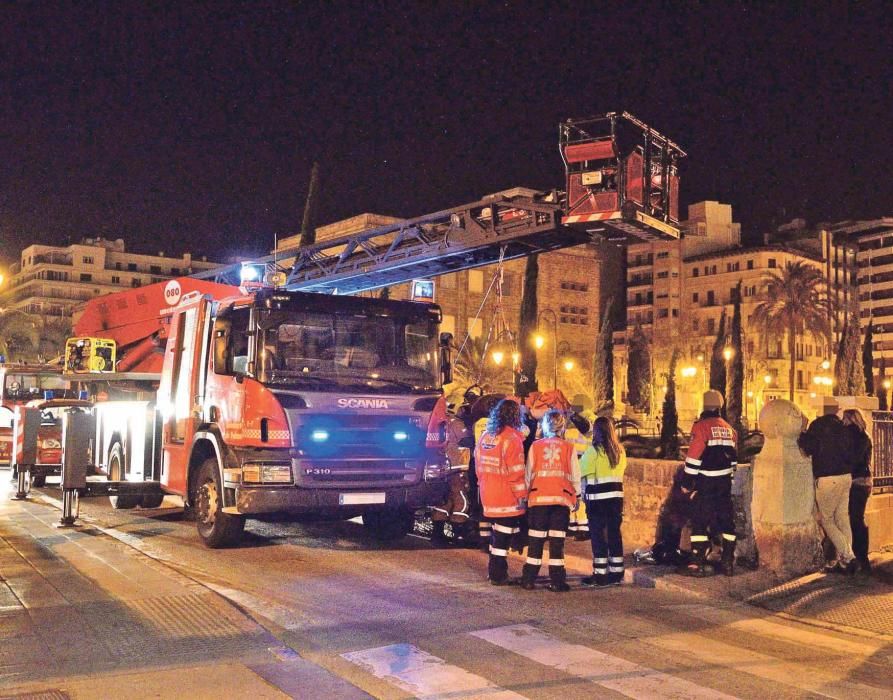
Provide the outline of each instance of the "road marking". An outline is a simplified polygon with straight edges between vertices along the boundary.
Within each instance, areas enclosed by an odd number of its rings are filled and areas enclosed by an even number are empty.
[[[524,700],[524,696],[504,689],[479,676],[453,665],[410,644],[395,644],[386,646],[342,654],[343,658],[362,667],[374,675],[395,685],[419,698],[430,698],[447,697],[453,699],[471,700],[479,698],[490,700]]]
[[[775,621],[768,617],[762,618],[746,618],[730,610],[698,604],[691,605],[671,606],[675,609],[706,621],[750,634],[768,637],[813,648],[821,648],[836,654],[863,657],[870,657],[883,648],[885,644],[845,639],[832,633],[825,634],[808,629],[802,624],[793,623],[795,626]]]
[[[835,656],[833,660],[822,653],[825,662],[791,662],[703,635],[703,630],[692,632],[677,632],[666,626],[634,616],[618,616],[602,619],[592,616],[578,619],[601,629],[613,629],[617,626],[627,625],[637,641],[668,652],[670,656],[697,668],[723,668],[825,696],[837,698],[889,698],[889,691],[847,680],[848,675],[862,663],[862,657]]]
[[[474,632],[470,634],[538,663],[589,681],[632,698],[643,699],[649,698],[660,699],[670,698],[707,700],[728,699],[734,697],[680,678],[581,645],[566,643],[528,624],[518,624]]]

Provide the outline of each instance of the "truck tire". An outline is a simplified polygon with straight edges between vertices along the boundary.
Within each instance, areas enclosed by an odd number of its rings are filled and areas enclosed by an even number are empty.
[[[152,509],[160,507],[164,499],[164,492],[160,493],[156,493],[143,495],[141,498],[140,506],[145,509]]]
[[[244,529],[245,521],[244,516],[237,516],[223,513],[222,492],[220,486],[217,464],[215,458],[208,458],[199,468],[196,479],[195,497],[193,506],[198,534],[208,548],[221,548],[235,543],[239,540]]]
[[[125,481],[125,467],[124,452],[122,444],[116,440],[110,449],[107,464],[108,477],[110,481]],[[140,503],[141,497],[136,495],[127,494],[123,495],[109,495],[110,503],[114,509],[133,509]]]
[[[403,537],[412,530],[414,522],[414,513],[404,508],[391,508],[382,510],[366,511],[362,516],[364,526],[370,535],[375,539],[382,542],[388,542],[397,540]]]

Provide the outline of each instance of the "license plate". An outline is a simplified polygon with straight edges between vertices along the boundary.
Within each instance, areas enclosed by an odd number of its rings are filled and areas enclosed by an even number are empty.
[[[382,492],[380,493],[343,493],[339,495],[339,505],[345,505],[386,504],[386,494]]]

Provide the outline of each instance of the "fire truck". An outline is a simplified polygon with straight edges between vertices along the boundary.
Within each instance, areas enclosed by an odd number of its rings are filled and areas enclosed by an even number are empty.
[[[4,363],[0,364],[0,464],[9,465],[12,454],[13,420],[15,407],[28,405],[43,407],[45,402],[58,405],[60,400],[76,398],[69,382],[63,378],[61,368],[51,364],[23,363]],[[38,435],[37,453],[38,463],[33,470],[32,477],[34,485],[41,486],[48,470],[58,469],[61,446],[61,428],[52,411],[47,408]]]
[[[165,493],[181,496],[195,516],[200,537],[212,548],[236,541],[247,517],[348,518],[360,515],[374,535],[385,540],[403,534],[411,527],[414,510],[444,498],[449,465],[445,457],[446,411],[440,388],[450,377],[448,342],[439,336],[440,310],[431,304],[304,293],[264,287],[248,290],[185,278],[90,300],[74,331],[80,335],[115,340],[121,357],[116,374],[80,373],[77,379],[92,384],[96,402],[96,466],[114,485],[111,500],[115,508],[158,507]]]
[[[236,541],[248,517],[349,518],[360,515],[367,529],[383,540],[401,535],[411,527],[413,509],[443,501],[450,464],[446,458],[447,418],[441,386],[451,379],[450,336],[439,333],[440,311],[437,305],[352,296],[378,288],[586,243],[600,237],[646,240],[679,237],[676,161],[685,154],[673,143],[625,112],[593,120],[572,120],[561,126],[561,153],[565,162],[566,192],[513,188],[465,205],[284,252],[255,261],[90,300],[75,329],[77,336],[115,341],[118,359],[115,373],[76,375],[94,388],[96,428],[94,462],[106,476],[114,507],[158,506],[166,493],[182,496],[207,547],[220,547]],[[274,282],[271,286],[255,284],[266,276]]]

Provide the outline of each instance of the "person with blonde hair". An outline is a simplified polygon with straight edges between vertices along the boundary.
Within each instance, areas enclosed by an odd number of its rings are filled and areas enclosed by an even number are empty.
[[[533,442],[528,454],[526,470],[526,480],[528,492],[528,546],[527,557],[522,574],[521,587],[528,591],[534,589],[536,578],[542,565],[545,542],[549,541],[548,567],[550,579],[548,590],[555,592],[567,592],[570,588],[566,581],[566,572],[564,558],[564,548],[571,510],[578,508],[580,491],[580,472],[574,444],[564,439],[567,422],[565,416],[558,410],[548,410],[541,420],[542,438]]]
[[[848,409],[843,412],[842,421],[852,436],[852,479],[849,495],[849,517],[852,535],[852,549],[862,571],[868,573],[871,567],[868,557],[869,533],[864,517],[866,506],[872,490],[871,458],[872,454],[872,443],[867,433],[865,421],[859,409]]]
[[[593,429],[592,446],[587,449],[582,458],[581,471],[584,497],[588,514],[591,545],[593,556],[593,575],[582,579],[582,585],[589,587],[602,587],[621,584],[624,573],[623,544],[621,530],[623,507],[623,479],[627,463],[625,451],[617,437],[613,422],[610,418],[602,416],[596,419]]]

